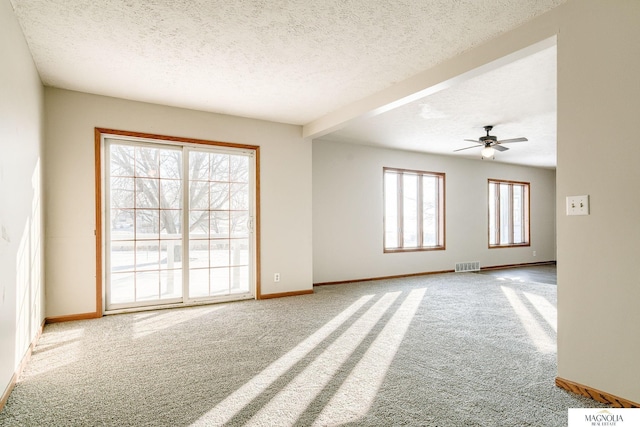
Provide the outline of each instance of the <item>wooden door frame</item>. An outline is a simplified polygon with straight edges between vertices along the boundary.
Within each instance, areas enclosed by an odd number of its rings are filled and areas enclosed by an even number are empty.
[[[255,217],[254,221],[255,245],[255,299],[262,299],[260,280],[260,146],[251,145],[171,136],[102,128],[96,127],[94,132],[95,164],[95,221],[96,227],[94,231],[96,238],[96,306],[95,313],[87,313],[75,316],[82,319],[100,317],[104,314],[103,283],[104,272],[103,267],[103,241],[102,182],[103,136],[108,135],[146,139],[171,142],[250,150],[255,153]]]

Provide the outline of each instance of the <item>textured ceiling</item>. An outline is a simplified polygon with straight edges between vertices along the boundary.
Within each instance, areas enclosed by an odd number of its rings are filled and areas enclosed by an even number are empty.
[[[510,30],[566,1],[562,0],[396,0],[385,2],[366,0],[44,0],[10,0],[21,26],[44,85],[134,100],[294,124],[307,124],[385,89]],[[498,137],[535,136],[533,130],[549,111],[518,109],[524,99],[513,98],[501,112],[500,89],[493,81],[467,85],[426,99],[372,120],[352,124],[342,132],[326,138],[343,136],[359,142],[424,151],[447,152],[461,139],[479,137],[483,124],[495,124]],[[526,163],[529,159],[515,158],[508,161]],[[371,137],[373,128],[384,138]],[[496,104],[482,110],[477,105]],[[439,131],[441,146],[435,145]],[[455,111],[457,105],[467,110]]]
[[[517,26],[564,2],[560,0],[401,0],[387,2],[366,0],[108,0],[11,0],[44,84],[78,91],[295,124],[304,124],[397,83]],[[476,126],[489,120],[478,117]]]
[[[462,139],[477,139],[485,134],[483,127],[487,125],[495,126],[491,133],[501,139],[509,139],[524,136],[530,141],[508,144],[509,151],[495,153],[495,161],[550,168],[556,168],[556,109],[557,76],[556,60],[557,50],[555,45],[531,55],[467,80],[429,96],[373,117],[361,118],[352,122],[342,129],[327,135],[323,139],[395,148],[406,150],[444,154],[479,159],[482,146],[455,153],[452,150],[473,146]]]

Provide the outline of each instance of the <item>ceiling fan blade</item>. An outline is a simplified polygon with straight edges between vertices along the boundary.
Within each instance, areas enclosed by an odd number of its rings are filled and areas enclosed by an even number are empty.
[[[498,151],[505,151],[509,150],[509,148],[501,146],[502,145],[492,145],[493,148]]]
[[[464,139],[464,141],[473,142],[479,144],[484,144],[481,141],[469,139]]]
[[[460,149],[454,150],[454,152],[460,151],[472,148],[478,148],[478,146],[471,146],[469,147],[462,148]]]
[[[499,144],[508,143],[519,142],[528,141],[528,139],[524,137],[519,137],[521,138],[517,138],[502,140],[496,142]]]

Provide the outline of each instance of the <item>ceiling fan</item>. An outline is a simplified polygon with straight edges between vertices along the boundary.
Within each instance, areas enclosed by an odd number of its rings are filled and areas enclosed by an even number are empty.
[[[501,144],[518,142],[528,141],[528,138],[523,137],[501,140],[497,140],[497,137],[489,135],[489,133],[493,128],[493,126],[484,126],[487,135],[479,138],[479,140],[465,139],[464,141],[474,142],[483,146],[484,147],[481,152],[482,158],[491,158],[495,153],[495,151],[505,151],[510,149],[501,145]],[[454,152],[460,151],[472,148],[477,148],[477,145],[454,150]]]

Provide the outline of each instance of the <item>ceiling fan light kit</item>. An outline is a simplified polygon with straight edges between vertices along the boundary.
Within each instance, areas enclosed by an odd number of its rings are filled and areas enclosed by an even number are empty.
[[[509,148],[503,146],[500,144],[519,142],[528,141],[528,139],[524,137],[515,138],[503,140],[498,140],[496,136],[489,135],[489,132],[494,128],[490,125],[484,126],[487,136],[481,136],[478,140],[466,139],[464,140],[484,146],[481,152],[481,158],[495,158],[495,151],[507,151]],[[453,151],[455,152],[478,147],[476,144],[475,146],[467,147]]]
[[[481,155],[483,159],[485,158],[489,158],[493,157],[495,153],[495,149],[490,146],[486,146],[488,147],[483,148],[481,152]]]

